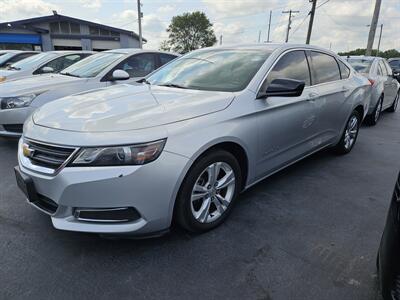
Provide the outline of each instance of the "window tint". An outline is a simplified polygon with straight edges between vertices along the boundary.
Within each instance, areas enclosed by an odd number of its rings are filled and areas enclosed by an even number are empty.
[[[81,59],[81,56],[77,54],[71,54],[73,55],[69,55],[57,58],[47,63],[35,72],[35,74],[39,74],[43,73],[43,69],[46,67],[50,67],[55,71],[53,72],[57,73],[73,64],[77,62]]]
[[[175,56],[167,54],[159,54],[160,62],[160,66],[161,66],[176,58]]]
[[[313,81],[313,84],[317,84],[335,81],[340,79],[340,71],[337,63],[334,57],[323,53],[312,51],[311,53]]]
[[[341,77],[343,79],[344,79],[348,78],[350,74],[350,70],[344,63],[339,60],[338,61],[340,69]]]
[[[154,55],[149,53],[134,55],[133,55],[119,64],[116,68],[117,69],[121,69],[125,71],[129,74],[131,78],[134,77],[143,77],[150,73],[154,70],[156,69],[155,59]]]
[[[274,79],[283,78],[292,79],[304,81],[308,87],[310,84],[310,76],[309,69],[306,57],[304,51],[293,51],[286,54],[282,57],[278,61],[270,72],[264,85],[269,85]]]

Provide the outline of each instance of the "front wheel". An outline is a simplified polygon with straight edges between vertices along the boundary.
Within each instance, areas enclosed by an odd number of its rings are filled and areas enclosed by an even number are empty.
[[[357,111],[353,111],[348,120],[344,131],[338,144],[336,145],[335,150],[338,154],[345,154],[349,153],[352,149],[353,148],[358,136],[361,121],[361,117],[359,113]]]
[[[395,112],[397,110],[400,94],[400,90],[399,90],[391,107],[389,107],[387,111],[390,112]]]
[[[199,233],[207,231],[216,227],[222,223],[227,218],[233,207],[241,187],[241,172],[239,164],[234,156],[229,152],[222,150],[217,150],[207,154],[196,161],[187,174],[182,184],[177,200],[175,208],[175,217],[177,222],[184,228],[189,231]]]

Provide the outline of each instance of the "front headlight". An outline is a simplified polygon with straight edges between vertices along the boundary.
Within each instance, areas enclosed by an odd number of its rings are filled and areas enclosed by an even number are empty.
[[[30,104],[37,95],[33,94],[28,94],[30,95],[25,95],[14,97],[8,97],[0,98],[1,104],[1,108],[4,109],[12,109],[26,107],[30,105]]]
[[[77,157],[72,162],[71,166],[109,166],[132,165],[142,165],[153,161],[157,159],[161,153],[165,145],[166,139],[165,139],[143,144],[139,144],[127,146],[100,147],[88,148],[84,148],[79,152]]]

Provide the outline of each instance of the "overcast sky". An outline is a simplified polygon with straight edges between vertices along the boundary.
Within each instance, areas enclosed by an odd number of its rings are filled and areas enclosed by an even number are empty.
[[[145,48],[158,48],[161,41],[167,37],[165,30],[170,22],[171,18],[175,15],[198,10],[205,12],[213,24],[217,38],[223,34],[223,43],[252,43],[257,42],[261,30],[261,41],[266,41],[269,15],[272,9],[271,36],[272,42],[283,42],[285,38],[288,15],[281,12],[290,9],[300,11],[293,19],[290,42],[304,43],[308,24],[306,17],[310,9],[311,5],[308,0],[142,0],[143,22],[143,36],[149,40]],[[8,21],[51,14],[51,10],[56,10],[61,14],[123,28],[137,32],[137,7],[136,0],[0,0],[0,21]],[[343,51],[366,46],[369,28],[365,25],[370,24],[374,6],[375,0],[330,0],[324,4],[325,0],[318,0],[317,5],[322,5],[317,9],[312,38],[312,44],[322,46],[337,51]],[[381,12],[379,22],[384,24],[381,49],[400,49],[400,0],[382,0]],[[378,30],[374,46],[377,45],[379,31]]]

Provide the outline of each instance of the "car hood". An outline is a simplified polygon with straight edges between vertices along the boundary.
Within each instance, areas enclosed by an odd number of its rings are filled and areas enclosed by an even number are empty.
[[[17,96],[32,93],[38,92],[45,91],[49,89],[53,89],[58,86],[68,84],[74,82],[87,80],[86,79],[80,78],[57,74],[44,74],[42,75],[37,75],[31,76],[24,78],[9,81],[5,81],[1,86],[0,93],[0,97],[9,96]]]
[[[192,90],[144,85],[137,86],[125,84],[82,93],[62,98],[47,104],[37,110],[33,117],[34,123],[41,126],[64,130],[86,132],[105,132],[131,130],[143,129],[172,123],[193,118],[222,110],[229,106],[234,97],[234,93]]]

